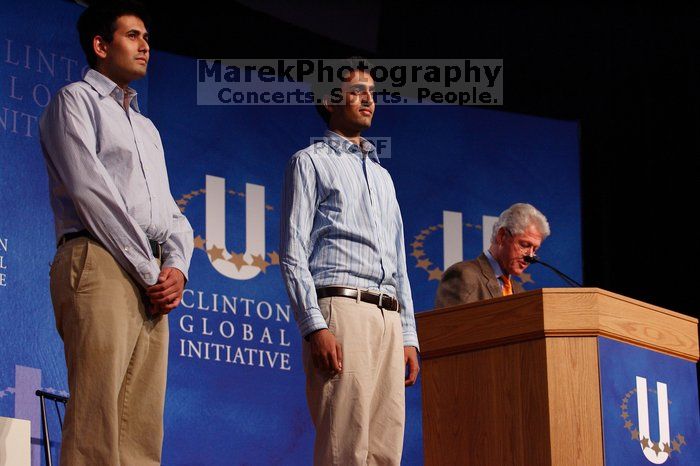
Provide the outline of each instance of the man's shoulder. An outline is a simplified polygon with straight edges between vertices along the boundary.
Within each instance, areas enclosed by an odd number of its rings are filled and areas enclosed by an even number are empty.
[[[320,164],[328,163],[331,159],[333,155],[332,150],[324,142],[318,141],[303,149],[297,151],[288,159],[288,167],[296,166],[301,167],[316,167]]]
[[[310,160],[323,159],[328,158],[333,155],[333,151],[325,142],[321,141],[317,141],[291,155],[293,159],[312,159]]]
[[[77,81],[64,86],[55,93],[58,98],[73,97],[87,96],[91,94],[98,94],[95,90],[91,85],[86,82],[81,80],[82,81]]]
[[[60,88],[52,97],[49,107],[56,109],[61,109],[75,107],[84,107],[88,108],[94,105],[97,99],[97,91],[85,81],[76,81]]]
[[[457,274],[463,275],[481,273],[482,268],[479,262],[478,258],[475,259],[467,260],[455,263],[448,268],[444,273]]]
[[[83,81],[77,81],[64,86],[54,93],[49,104],[41,116],[40,121],[40,127],[49,122],[62,115],[66,116],[69,109],[86,109],[90,107],[90,104],[94,99],[90,97],[90,93],[95,92],[90,85]]]

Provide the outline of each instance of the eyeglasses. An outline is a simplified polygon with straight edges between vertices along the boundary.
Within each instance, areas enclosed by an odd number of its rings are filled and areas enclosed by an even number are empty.
[[[517,241],[515,236],[510,230],[506,229],[505,230],[508,234],[513,240],[513,244],[517,247],[519,251],[523,256],[527,256],[536,257],[536,252],[538,251],[539,247],[532,244],[528,241],[521,239]]]

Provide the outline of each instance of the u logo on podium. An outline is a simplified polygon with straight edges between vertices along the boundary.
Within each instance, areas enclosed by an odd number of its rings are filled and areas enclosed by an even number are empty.
[[[637,376],[636,381],[637,404],[638,420],[638,428],[640,441],[640,445],[647,460],[654,464],[662,464],[666,462],[669,456],[671,446],[668,404],[667,385],[661,382],[657,382],[656,387],[658,407],[658,422],[659,438],[656,442],[651,439],[649,421],[649,414],[647,382],[645,378]]]

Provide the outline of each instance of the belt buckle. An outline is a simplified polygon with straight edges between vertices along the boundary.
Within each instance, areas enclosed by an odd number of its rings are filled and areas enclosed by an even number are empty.
[[[391,295],[385,295],[390,299],[389,304],[389,305],[390,306],[386,307],[392,311],[394,311],[398,312],[399,310],[399,305],[398,298]]]
[[[390,298],[390,302],[389,307],[390,305],[390,310],[394,311],[398,311],[398,300],[397,298],[393,296],[389,296]]]
[[[383,301],[384,293],[381,291],[380,290],[378,301],[378,307],[383,310],[384,309],[383,305]]]

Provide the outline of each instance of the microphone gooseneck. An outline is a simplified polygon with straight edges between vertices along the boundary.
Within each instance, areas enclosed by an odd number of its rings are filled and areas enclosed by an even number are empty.
[[[553,271],[561,278],[565,281],[571,286],[579,287],[583,287],[583,285],[554,267],[540,260],[537,256],[533,255],[526,255],[522,258],[529,264],[538,263],[548,268]]]

